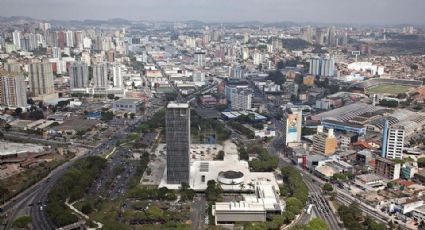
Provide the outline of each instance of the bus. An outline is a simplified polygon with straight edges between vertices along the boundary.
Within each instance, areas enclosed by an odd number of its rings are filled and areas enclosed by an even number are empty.
[[[311,214],[311,209],[312,211],[313,204],[309,204],[306,211],[307,214]]]

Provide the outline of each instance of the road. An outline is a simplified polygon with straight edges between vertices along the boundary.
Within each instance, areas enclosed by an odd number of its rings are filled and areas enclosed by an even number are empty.
[[[3,229],[10,229],[11,225],[18,215],[18,214],[23,213],[26,215],[30,215],[33,219],[32,224],[35,229],[54,229],[54,225],[49,221],[44,207],[40,208],[44,204],[46,203],[47,194],[49,190],[70,165],[71,166],[74,162],[83,157],[83,155],[80,155],[61,165],[54,169],[48,176],[21,193],[5,204],[2,207],[5,213],[7,213],[6,224]]]
[[[313,184],[313,179],[302,170],[300,170],[301,175],[303,176],[303,180],[307,186],[309,190],[309,195],[311,203],[313,203],[313,211],[321,218],[326,221],[328,225],[330,230],[337,230],[342,228],[339,227],[337,215],[331,210],[329,204],[323,194],[320,186],[314,183]],[[282,121],[277,119],[272,119],[272,123],[276,131],[276,135],[271,141],[267,148],[270,153],[279,156],[279,169],[285,166],[292,165],[288,159],[284,158],[283,154],[284,146],[283,138],[282,134],[284,125]],[[306,224],[310,219],[308,214],[303,213],[299,220],[299,224]]]
[[[321,187],[320,187],[312,181],[309,177],[304,174],[302,174],[304,178],[304,181],[309,189],[309,199],[312,204],[313,204],[313,208],[316,214],[322,219],[326,221],[330,230],[337,230],[342,228],[339,225],[338,218],[331,208],[326,197],[323,196],[323,193]]]
[[[69,167],[79,159],[89,156],[99,155],[108,149],[113,146],[129,132],[135,128],[138,122],[142,120],[141,118],[130,121],[128,125],[130,125],[116,131],[115,135],[101,143],[96,147],[84,154],[78,156],[52,170],[50,174],[32,186],[16,196],[2,206],[4,213],[7,213],[4,223],[4,229],[10,229],[13,222],[19,215],[29,215],[33,218],[32,223],[34,229],[55,229],[54,225],[48,217],[46,212],[45,205],[47,201],[47,195],[50,189]]]
[[[194,230],[198,230],[205,229],[205,220],[207,212],[206,211],[207,205],[206,198],[204,194],[198,194],[194,197],[194,201],[193,201],[191,214],[192,228]]]

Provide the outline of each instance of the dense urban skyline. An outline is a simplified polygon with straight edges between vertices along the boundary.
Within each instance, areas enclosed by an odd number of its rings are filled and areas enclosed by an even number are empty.
[[[220,0],[213,1],[207,0],[179,0],[175,1],[163,0],[146,0],[142,1],[132,0],[119,1],[107,0],[101,2],[93,0],[79,0],[62,2],[51,0],[26,1],[22,0],[2,0],[0,4],[0,15],[5,16],[27,16],[42,19],[58,19],[62,20],[77,19],[99,19],[122,18],[133,20],[173,21],[196,20],[208,22],[229,22],[254,21],[274,22],[283,21],[327,23],[374,24],[423,24],[425,17],[421,10],[425,8],[425,2],[420,0],[409,0],[405,1],[393,0],[360,0],[355,2],[330,0],[319,1],[311,0],[302,1],[290,0],[271,0],[267,1],[251,0],[234,0],[230,1]]]

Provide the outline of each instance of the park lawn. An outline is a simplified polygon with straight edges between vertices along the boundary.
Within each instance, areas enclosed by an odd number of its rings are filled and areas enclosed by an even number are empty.
[[[381,85],[373,86],[368,88],[366,91],[369,93],[379,93],[388,94],[392,94],[396,95],[400,93],[405,93],[409,91],[411,87],[402,85],[387,84],[383,84]]]

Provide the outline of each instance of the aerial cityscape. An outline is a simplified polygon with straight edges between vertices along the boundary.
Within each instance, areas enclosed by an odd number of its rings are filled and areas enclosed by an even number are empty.
[[[425,230],[425,13],[425,2],[418,0],[354,1],[318,0],[244,0],[141,0],[105,1],[1,0],[0,8],[0,229],[69,230],[75,229],[134,230],[184,229],[201,230],[376,230],[399,229]]]

